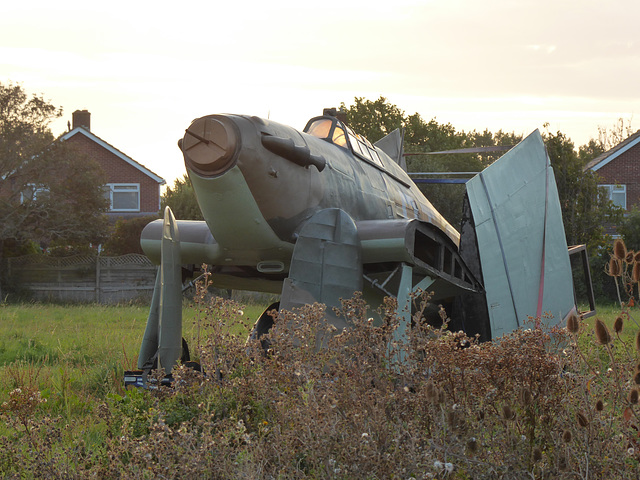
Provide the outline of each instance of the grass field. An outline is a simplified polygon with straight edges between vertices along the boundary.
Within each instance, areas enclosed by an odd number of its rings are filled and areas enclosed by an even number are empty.
[[[136,368],[138,354],[148,315],[148,307],[138,305],[116,306],[85,305],[23,304],[19,305],[0,305],[0,403],[6,399],[7,392],[24,383],[37,388],[53,399],[52,405],[59,405],[61,400],[68,406],[70,397],[78,399],[74,404],[79,408],[94,396],[102,398],[108,393],[123,393],[123,370]],[[189,303],[183,309],[183,324],[185,337],[191,342],[196,336],[196,321],[200,313],[196,305]],[[256,320],[266,307],[251,305],[243,308],[242,317],[247,325]],[[247,334],[240,326],[238,335]]]

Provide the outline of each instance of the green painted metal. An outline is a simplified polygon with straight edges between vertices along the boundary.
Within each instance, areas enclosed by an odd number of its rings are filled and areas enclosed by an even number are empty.
[[[344,318],[337,318],[333,313],[333,308],[341,308],[340,299],[351,299],[355,292],[362,291],[362,267],[360,243],[355,223],[347,213],[339,209],[326,209],[315,214],[302,228],[295,246],[288,278],[284,282],[280,304],[280,309],[291,310],[309,303],[319,302],[327,305],[327,315],[336,328],[343,329],[346,325]]]
[[[142,370],[153,356],[157,353],[158,345],[158,331],[160,312],[161,280],[162,275],[161,268],[158,268],[150,309],[138,357],[137,367]]]
[[[199,205],[211,231],[215,233],[215,240],[219,247],[219,257],[210,263],[226,265],[255,265],[264,261],[282,262],[287,270],[294,245],[278,238],[263,216],[239,167],[235,166],[221,176],[210,178],[204,178],[194,174],[189,175],[196,193]]]
[[[422,277],[414,286],[414,267],[402,262],[400,270],[400,280],[397,292],[397,317],[398,325],[392,336],[392,341],[398,348],[393,352],[392,363],[397,364],[404,364],[406,361],[406,352],[409,341],[408,334],[411,328],[412,312],[412,301],[415,296],[427,290],[436,280],[428,276]]]
[[[559,200],[553,172],[540,133],[536,130],[513,149],[467,183],[467,191],[475,223],[479,253],[493,338],[497,338],[523,325],[527,318],[536,316],[541,282],[544,287],[541,301],[542,311],[554,317],[544,321],[554,324],[560,322],[574,306],[573,283]]]
[[[169,207],[166,207],[164,214],[161,243],[161,259],[153,294],[151,306],[138,358],[138,369],[153,368],[154,358],[157,354],[158,367],[163,368],[168,375],[181,357],[182,353],[182,292],[180,240],[177,223]]]
[[[180,358],[182,351],[182,292],[180,243],[179,234],[174,216],[169,207],[166,207],[164,215],[164,224],[162,242],[161,285],[158,344],[158,368],[164,368],[166,373],[170,373],[172,369]]]

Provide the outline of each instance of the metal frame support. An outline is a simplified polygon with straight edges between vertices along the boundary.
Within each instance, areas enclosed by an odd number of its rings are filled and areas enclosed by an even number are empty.
[[[412,310],[411,305],[412,299],[414,295],[429,288],[435,281],[433,277],[426,276],[414,286],[413,283],[413,267],[409,265],[402,263],[400,267],[400,272],[401,276],[397,294],[397,316],[398,324],[391,341],[397,348],[392,357],[392,364],[404,364],[406,361],[406,349],[408,342],[408,333],[411,327]]]
[[[571,259],[578,255],[580,260],[582,269],[582,273],[581,277],[578,275],[583,282],[586,289],[587,301],[588,301],[590,310],[586,312],[579,312],[584,319],[596,315],[596,310],[595,299],[594,295],[589,263],[588,254],[585,244],[582,245],[572,246],[568,248],[569,257]],[[574,284],[574,297],[577,305],[577,301],[575,289],[575,282]]]

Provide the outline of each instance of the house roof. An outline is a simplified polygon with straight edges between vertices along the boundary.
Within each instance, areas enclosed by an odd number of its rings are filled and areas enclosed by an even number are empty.
[[[153,179],[161,185],[163,185],[167,182],[164,179],[120,151],[83,127],[77,127],[62,136],[61,139],[66,140],[78,134],[82,134],[94,142],[98,144],[127,163]]]
[[[610,162],[622,154],[640,143],[640,129],[637,132],[630,136],[625,140],[592,160],[585,165],[584,170],[590,169],[596,171]]]

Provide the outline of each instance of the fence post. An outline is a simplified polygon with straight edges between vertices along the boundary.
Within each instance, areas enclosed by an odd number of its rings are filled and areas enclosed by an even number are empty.
[[[100,279],[101,275],[100,262],[100,257],[98,254],[96,257],[96,266],[95,289],[95,300],[98,305],[101,301],[101,288]]]

